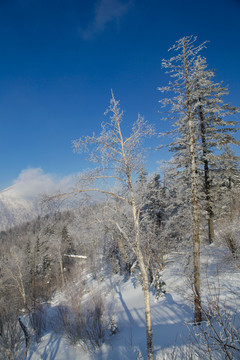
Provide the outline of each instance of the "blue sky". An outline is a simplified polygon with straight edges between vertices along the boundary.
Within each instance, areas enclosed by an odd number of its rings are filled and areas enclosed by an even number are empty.
[[[83,135],[89,135],[100,130],[100,124],[104,119],[104,112],[109,103],[111,87],[125,112],[126,124],[135,122],[138,112],[155,125],[159,131],[165,131],[167,124],[160,121],[158,100],[162,94],[156,88],[166,84],[168,79],[161,68],[161,60],[170,56],[168,49],[178,39],[187,35],[197,35],[199,43],[209,39],[208,48],[203,53],[207,58],[210,68],[216,68],[216,80],[223,80],[230,90],[228,101],[240,107],[240,0],[167,0],[98,0],[94,1],[68,0],[0,0],[0,120],[1,124],[0,147],[0,163],[1,169],[0,190],[12,184],[24,169],[41,168],[44,174],[54,174],[59,178],[76,173],[86,166],[81,157],[72,152],[71,141]],[[160,152],[151,155],[150,170],[156,169],[156,161],[167,155]]]

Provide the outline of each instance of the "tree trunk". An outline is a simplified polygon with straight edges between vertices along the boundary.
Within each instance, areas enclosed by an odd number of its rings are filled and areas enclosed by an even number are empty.
[[[197,173],[197,169],[196,154],[195,143],[194,130],[193,115],[191,107],[191,101],[189,83],[188,63],[187,58],[187,51],[186,46],[185,39],[183,39],[183,44],[184,66],[186,86],[187,109],[188,115],[189,140],[190,158],[190,171],[191,181],[192,203],[193,230],[193,259],[194,281],[193,285],[194,289],[194,317],[195,323],[199,323],[202,319],[201,314],[201,302],[200,279],[200,248],[199,225],[198,202]]]
[[[150,303],[149,284],[147,270],[144,261],[143,252],[142,254],[140,243],[140,231],[139,216],[139,212],[136,205],[135,196],[132,182],[131,171],[128,165],[127,157],[125,151],[124,145],[124,141],[122,135],[119,120],[117,124],[118,128],[118,132],[120,140],[122,151],[122,156],[124,160],[125,168],[125,173],[127,177],[127,182],[129,187],[129,191],[131,200],[131,205],[133,217],[135,233],[135,244],[134,249],[140,268],[143,281],[144,302],[145,308],[146,329],[147,347],[147,360],[154,360],[153,347],[153,337],[152,324]]]
[[[204,119],[204,115],[201,106],[200,105],[199,113],[200,121],[200,126],[201,136],[203,151],[204,173],[204,186],[206,198],[206,204],[207,202],[206,208],[208,219],[208,238],[209,244],[213,243],[214,239],[214,231],[213,216],[213,212],[211,203],[210,192],[210,181],[209,170],[209,166],[207,158],[206,134],[206,132]]]
[[[33,309],[35,312],[36,306],[36,247],[35,245],[33,253],[33,257],[32,274],[32,295],[33,305]]]
[[[140,229],[139,220],[135,204],[135,200],[131,186],[130,187],[130,191],[132,194],[132,206],[133,214],[135,229],[135,242],[136,244],[135,251],[141,272],[143,284],[144,300],[145,310],[146,328],[147,350],[147,360],[154,360],[153,345],[153,333],[152,328],[151,309],[150,302],[149,285],[148,274],[147,269],[144,262],[144,258],[141,250],[140,243]]]
[[[141,251],[140,249],[140,253],[136,254],[138,259],[141,272],[142,276],[143,284],[144,300],[145,310],[146,328],[147,348],[147,358],[148,360],[152,360],[154,359],[153,346],[153,335],[152,326],[151,311],[150,302],[149,283],[147,269],[146,269]]]
[[[62,258],[60,247],[58,247],[58,254],[60,269],[61,275],[61,279],[62,287],[65,286],[65,281],[64,270]]]
[[[25,338],[26,349],[24,354],[25,354],[26,357],[27,353],[30,343],[30,333],[29,333],[27,328],[25,324],[23,322],[21,318],[19,316],[18,320],[22,330],[24,334]]]
[[[23,299],[24,307],[25,309],[27,306],[26,296],[25,289],[23,279],[23,277],[19,264],[17,264],[19,273],[19,290]]]

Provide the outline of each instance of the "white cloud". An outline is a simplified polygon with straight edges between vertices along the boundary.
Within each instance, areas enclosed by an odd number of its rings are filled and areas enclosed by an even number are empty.
[[[118,0],[100,0],[97,4],[95,10],[95,16],[93,21],[85,30],[81,32],[82,37],[86,40],[90,38],[99,32],[104,30],[105,27],[107,23],[109,23],[113,21],[119,21],[119,20],[123,15],[127,13],[129,9],[132,4],[131,0],[126,3],[124,3]]]
[[[20,174],[16,180],[14,180],[12,190],[16,196],[23,198],[31,198],[41,194],[50,194],[55,193],[58,191],[65,191],[70,186],[71,182],[71,176],[62,178],[61,180],[57,179],[55,175],[44,173],[41,168],[30,168],[22,170]]]

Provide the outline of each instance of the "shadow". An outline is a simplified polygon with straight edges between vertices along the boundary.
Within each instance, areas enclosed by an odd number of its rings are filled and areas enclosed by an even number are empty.
[[[53,360],[56,358],[59,348],[61,342],[61,338],[58,336],[52,333],[42,355],[42,360]]]
[[[154,344],[156,349],[166,349],[174,345],[181,344],[189,344],[189,330],[193,317],[193,313],[191,305],[189,305],[183,302],[176,302],[170,293],[165,293],[155,304],[151,303],[151,309],[153,329]],[[146,356],[146,327],[144,303],[144,299],[142,295],[143,306],[139,307],[132,307],[130,304],[131,309],[129,311],[129,306],[126,299],[124,300],[121,288],[122,287],[112,284],[115,291],[118,296],[124,312],[127,316],[127,320],[132,327],[132,331],[134,338],[131,342],[131,349],[138,347],[144,359]],[[122,317],[119,321],[123,321]],[[134,284],[131,285],[135,288]]]
[[[125,313],[127,316],[129,323],[134,324],[135,321],[134,320],[131,313],[128,308],[122,296],[121,289],[120,291],[120,286],[118,286],[118,290],[116,285],[114,285],[114,289],[119,298],[120,301],[125,312]]]
[[[57,356],[59,348],[61,342],[61,338],[57,335],[53,333],[52,333],[49,338],[45,346],[44,347],[44,351],[42,352],[41,350],[37,350],[35,346],[34,347],[30,349],[29,354],[27,358],[27,360],[31,360],[32,358],[32,356],[36,356],[36,353],[39,353],[39,359],[44,360],[52,360],[57,359]]]
[[[133,276],[132,278],[131,276],[131,282],[133,285],[134,289],[136,289],[139,284],[139,280],[135,277],[137,276]]]

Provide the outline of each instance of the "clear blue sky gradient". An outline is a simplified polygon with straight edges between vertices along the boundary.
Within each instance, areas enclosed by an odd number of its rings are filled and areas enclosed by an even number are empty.
[[[168,49],[178,39],[187,35],[197,35],[199,43],[209,39],[208,48],[202,53],[207,58],[210,68],[216,68],[216,79],[229,86],[230,94],[227,100],[240,108],[240,0],[164,0],[100,0],[94,1],[66,0],[0,0],[0,120],[1,124],[0,151],[0,189],[9,186],[22,170],[31,167],[40,167],[47,173],[54,173],[60,177],[80,171],[86,165],[79,155],[73,154],[70,141],[84,135],[89,135],[100,130],[100,124],[104,119],[104,112],[109,103],[111,87],[125,112],[126,126],[136,120],[138,112],[155,125],[160,132],[166,130],[167,124],[161,121],[159,100],[162,94],[156,88],[166,84],[168,79],[161,68],[161,60],[170,56]],[[158,152],[151,155],[150,171],[156,168],[156,160],[166,157],[165,153]]]

